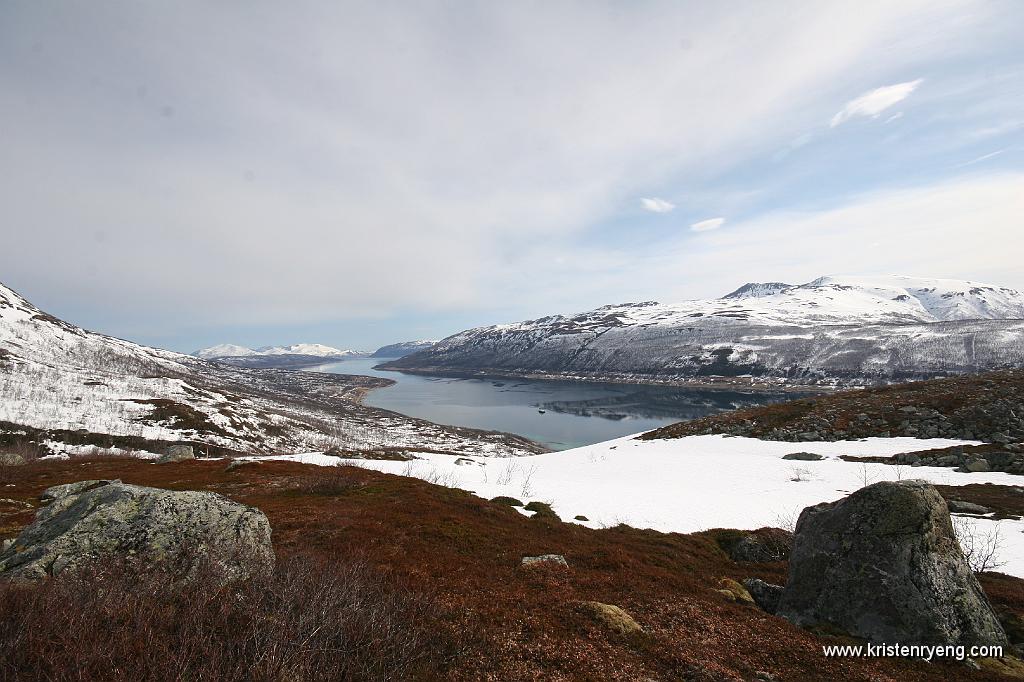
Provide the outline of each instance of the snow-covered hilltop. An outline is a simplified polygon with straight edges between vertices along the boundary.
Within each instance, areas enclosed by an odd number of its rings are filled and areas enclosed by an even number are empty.
[[[0,437],[51,442],[54,450],[88,444],[134,449],[159,447],[161,443],[184,440],[218,449],[253,453],[302,451],[330,447],[352,450],[419,449],[511,455],[533,452],[538,447],[517,437],[446,427],[363,406],[358,400],[367,389],[388,384],[386,380],[319,373],[242,368],[148,347],[85,330],[41,311],[18,294],[0,283]]]
[[[1024,365],[1024,294],[1007,288],[958,280],[893,277],[822,277],[806,284],[748,283],[723,298],[667,304],[652,302],[612,305],[571,316],[553,316],[525,322],[472,329],[447,338],[428,349],[388,363],[387,367],[415,371],[618,380],[680,382],[698,379],[745,376],[805,383],[864,383]]]

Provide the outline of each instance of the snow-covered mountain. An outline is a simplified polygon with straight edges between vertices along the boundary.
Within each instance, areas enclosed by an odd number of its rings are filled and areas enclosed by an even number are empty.
[[[245,357],[295,355],[316,357],[339,358],[364,355],[358,351],[338,349],[321,344],[307,343],[300,343],[287,346],[270,346],[254,349],[234,344],[221,344],[195,351],[192,355],[205,359],[215,359]]]
[[[889,277],[821,277],[805,284],[749,283],[722,298],[667,304],[652,302],[612,305],[571,316],[558,315],[525,322],[472,329],[444,339],[431,348],[388,363],[386,367],[411,371],[680,382],[698,377],[750,375],[811,383],[839,381],[857,383],[1024,365],[1024,295],[1011,289],[960,280]]]
[[[400,342],[387,345],[377,349],[372,355],[372,357],[383,358],[397,358],[427,349],[435,345],[438,341],[436,340],[421,340]]]
[[[318,450],[330,446],[352,450],[388,448],[426,449],[505,455],[536,452],[537,446],[516,437],[441,426],[364,406],[359,399],[369,389],[387,384],[387,380],[322,373],[243,368],[158,349],[88,331],[43,312],[15,292],[0,283],[0,443],[16,439],[48,442],[53,450],[73,452],[91,444],[126,449],[158,448],[163,443],[182,440],[232,452],[288,452]]]

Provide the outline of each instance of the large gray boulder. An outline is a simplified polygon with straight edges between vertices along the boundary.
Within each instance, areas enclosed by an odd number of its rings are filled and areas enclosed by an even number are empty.
[[[177,462],[191,460],[195,459],[193,446],[180,444],[175,444],[167,447],[164,453],[156,459],[156,463],[160,464]]]
[[[878,643],[935,644],[1006,644],[1006,636],[954,536],[947,505],[933,486],[923,481],[882,482],[868,486],[837,502],[821,504],[805,509],[798,520],[791,557],[789,578],[776,612],[799,626],[837,630]]]
[[[120,481],[90,480],[50,488],[40,497],[43,504],[32,523],[24,529],[12,545],[0,552],[0,576],[37,580],[98,560],[121,559],[136,563],[165,566],[188,580],[202,569],[210,569],[226,581],[264,574],[272,569],[274,561],[269,521],[261,511],[232,501],[214,493],[193,491],[174,491],[125,484]]]

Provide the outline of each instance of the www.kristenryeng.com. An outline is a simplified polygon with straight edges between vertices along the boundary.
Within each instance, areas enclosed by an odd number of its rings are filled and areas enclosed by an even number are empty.
[[[822,649],[825,657],[854,658],[892,658],[896,657],[922,659],[929,662],[935,659],[952,659],[963,661],[968,658],[985,658],[990,657],[999,658],[1003,656],[1003,647],[999,645],[940,645],[888,643],[868,643],[861,645],[823,645]]]

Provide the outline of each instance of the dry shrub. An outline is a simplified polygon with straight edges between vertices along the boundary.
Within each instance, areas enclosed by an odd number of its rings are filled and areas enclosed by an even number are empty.
[[[0,600],[4,615],[0,622],[0,680],[293,680],[316,679],[349,680],[436,679],[450,646],[436,605],[428,598],[401,587],[383,573],[360,561],[329,562],[322,559],[300,556],[281,561],[269,577],[223,588],[218,575],[200,576],[185,588],[157,571],[141,575],[117,566],[95,566],[76,575],[65,574],[36,585],[0,580]]]
[[[293,489],[302,494],[324,496],[332,496],[341,495],[349,492],[360,485],[350,471],[343,467],[335,466],[331,467],[317,467],[315,472],[307,475],[296,477]]]

